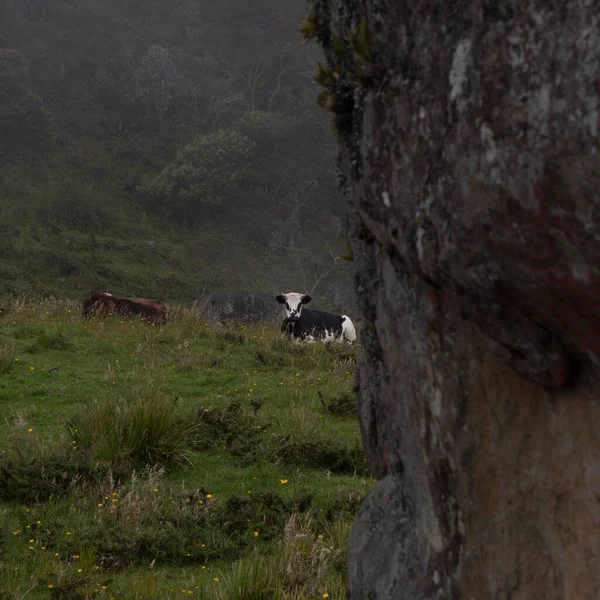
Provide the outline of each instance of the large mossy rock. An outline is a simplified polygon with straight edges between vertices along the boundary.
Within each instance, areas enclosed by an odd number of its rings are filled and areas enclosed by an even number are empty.
[[[324,88],[319,101],[333,112],[339,137],[342,184],[348,195],[359,307],[363,317],[358,388],[361,424],[369,466],[380,481],[361,509],[350,540],[349,598],[356,599],[587,599],[600,599],[600,154],[600,2],[596,0],[423,2],[364,0],[315,0],[303,31],[323,44],[328,61],[317,78]]]

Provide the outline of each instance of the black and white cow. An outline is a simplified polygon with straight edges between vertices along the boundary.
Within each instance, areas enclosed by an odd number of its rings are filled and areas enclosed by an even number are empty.
[[[281,331],[294,339],[304,341],[334,341],[352,343],[356,340],[356,331],[351,319],[345,315],[337,315],[321,311],[302,308],[311,301],[311,297],[307,294],[291,292],[285,294],[280,292],[276,299],[281,304],[285,304],[286,317],[282,324]]]

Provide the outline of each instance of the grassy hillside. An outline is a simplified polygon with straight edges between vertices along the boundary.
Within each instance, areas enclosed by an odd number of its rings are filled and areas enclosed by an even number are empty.
[[[44,200],[21,204],[5,195],[6,204],[0,205],[0,297],[83,298],[93,289],[109,291],[117,295],[155,297],[171,302],[190,304],[207,292],[222,289],[249,289],[274,293],[279,289],[310,290],[323,272],[329,272],[313,293],[326,300],[328,286],[332,281],[350,278],[351,263],[334,259],[331,251],[324,249],[328,244],[336,254],[344,251],[344,245],[316,232],[311,248],[290,252],[271,248],[262,232],[270,225],[259,218],[254,223],[249,217],[244,224],[206,222],[202,228],[189,231],[158,223],[155,218],[106,198],[98,212],[89,204],[70,211],[70,220],[66,220]],[[86,218],[95,222],[86,225]]]
[[[195,315],[179,312],[175,321],[161,327],[115,318],[83,321],[77,304],[63,301],[4,305],[0,325],[0,599],[60,599],[115,598],[131,599],[202,598],[345,598],[346,537],[359,504],[372,484],[365,467],[352,391],[356,349],[345,346],[293,345],[267,327],[214,328]]]

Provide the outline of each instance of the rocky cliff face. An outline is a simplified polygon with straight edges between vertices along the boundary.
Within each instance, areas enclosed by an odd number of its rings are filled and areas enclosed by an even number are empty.
[[[303,30],[319,39],[329,63],[320,69],[321,103],[333,112],[341,144],[341,182],[348,193],[359,305],[364,318],[358,386],[359,408],[366,454],[379,482],[361,510],[350,541],[350,598],[589,599],[600,598],[600,136],[600,4],[597,0],[416,2],[405,0],[315,0]]]

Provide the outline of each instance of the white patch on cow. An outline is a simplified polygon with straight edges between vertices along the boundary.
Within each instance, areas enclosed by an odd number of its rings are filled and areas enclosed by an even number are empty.
[[[335,332],[327,330],[326,329],[323,335],[322,341],[326,343],[338,341],[336,337]]]
[[[346,340],[351,345],[356,339],[356,331],[353,323],[349,317],[345,315],[342,315],[343,319],[342,326],[342,335],[339,341]]]
[[[382,194],[382,199],[384,206],[388,207],[392,206],[391,205],[389,194],[387,191],[383,191]]]

